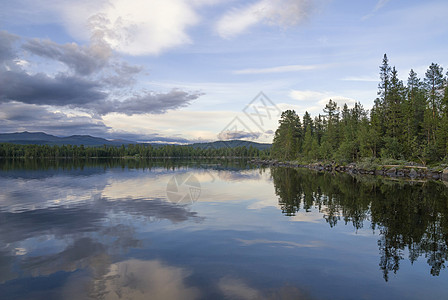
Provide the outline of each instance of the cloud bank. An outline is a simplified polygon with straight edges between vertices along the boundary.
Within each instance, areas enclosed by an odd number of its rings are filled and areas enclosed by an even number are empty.
[[[142,67],[130,65],[115,58],[108,45],[100,42],[93,42],[87,46],[80,46],[74,43],[61,45],[49,40],[34,39],[25,41],[20,49],[15,46],[22,40],[14,35],[1,30],[0,40],[0,103],[17,102],[29,104],[74,108],[92,112],[96,114],[103,115],[113,112],[122,113],[127,115],[153,113],[164,113],[168,110],[184,107],[203,94],[199,92],[187,92],[175,88],[165,93],[157,93],[145,90],[136,91],[132,92],[132,86],[135,81],[134,77],[142,71]],[[20,50],[24,50],[28,53],[53,62],[59,62],[66,66],[67,70],[60,70],[54,74],[33,71],[28,62],[19,57]],[[130,93],[130,96],[121,96]]]

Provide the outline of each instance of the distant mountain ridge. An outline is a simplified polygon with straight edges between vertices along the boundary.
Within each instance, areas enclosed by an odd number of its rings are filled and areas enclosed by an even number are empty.
[[[0,133],[0,143],[9,143],[26,145],[30,144],[41,145],[68,145],[101,146],[105,145],[110,146],[118,146],[132,144],[139,144],[139,142],[123,140],[108,140],[103,138],[90,136],[91,135],[74,135],[66,137],[59,137],[41,132],[26,132],[8,133]],[[248,148],[251,146],[257,149],[262,150],[270,148],[271,144],[260,143],[248,141],[236,140],[232,140],[230,141],[220,141],[190,144],[187,146],[204,149],[215,148],[219,149],[225,147],[233,148],[242,146]],[[155,144],[154,142],[153,146],[161,146],[161,144]]]
[[[28,144],[47,145],[74,145],[97,146],[107,145],[112,146],[119,146],[123,144],[135,144],[135,142],[131,142],[125,143],[121,141],[119,142],[110,141],[103,138],[95,137],[88,135],[74,135],[66,137],[59,137],[51,135],[41,132],[28,132],[24,132],[14,133],[6,133],[0,134],[0,143]]]

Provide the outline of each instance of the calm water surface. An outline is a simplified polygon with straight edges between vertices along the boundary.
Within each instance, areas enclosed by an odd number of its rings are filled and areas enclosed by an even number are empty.
[[[195,161],[183,162],[117,161],[49,162],[0,160],[0,299],[448,299],[448,273],[445,267],[448,251],[448,189],[443,183],[431,182],[409,183],[369,177],[354,178],[348,175],[335,175],[283,168],[258,169],[237,161]]]

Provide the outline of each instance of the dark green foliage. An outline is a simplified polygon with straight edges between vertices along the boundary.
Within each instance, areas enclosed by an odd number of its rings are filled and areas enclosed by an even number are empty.
[[[315,117],[314,122],[308,112],[304,114],[302,127],[294,129],[298,134],[293,139],[289,139],[285,133],[285,125],[281,123],[274,140],[272,153],[273,157],[282,159],[331,160],[341,163],[347,163],[357,161],[363,157],[380,157],[384,159],[395,159],[416,161],[420,163],[434,163],[448,160],[448,79],[443,76],[443,68],[437,64],[432,63],[425,74],[424,80],[420,80],[415,72],[411,69],[406,86],[399,78],[397,68],[389,66],[389,59],[384,55],[380,71],[380,82],[378,86],[378,97],[369,113],[358,102],[351,110],[346,104],[340,109],[334,101],[330,100],[323,110],[325,114]],[[301,118],[295,116],[299,123]]]
[[[156,147],[148,144],[137,144],[121,145],[120,147],[103,145],[102,147],[92,147],[66,145],[59,146],[39,145],[25,145],[5,143],[0,144],[0,157],[15,158],[115,158],[124,157],[147,158],[191,157],[269,157],[270,148],[261,150],[252,146],[247,147],[243,146],[233,147],[207,148],[194,147],[190,145],[164,145]]]
[[[285,160],[289,160],[295,158],[300,151],[301,151],[303,139],[303,132],[301,123],[299,117],[294,110],[288,110],[283,112],[279,121],[279,126],[275,133],[273,146],[272,147],[272,155],[277,158]]]

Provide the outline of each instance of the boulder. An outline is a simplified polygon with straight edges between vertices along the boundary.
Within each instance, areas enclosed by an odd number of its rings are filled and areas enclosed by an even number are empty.
[[[446,168],[442,171],[441,178],[442,176],[442,180],[447,181],[448,181],[448,167]]]
[[[393,167],[389,169],[385,172],[387,176],[393,177],[397,175],[397,169],[394,167]]]
[[[419,177],[419,175],[417,171],[413,168],[409,171],[409,174],[408,174],[410,178],[414,178],[412,179]]]

